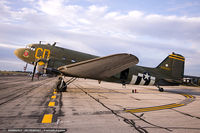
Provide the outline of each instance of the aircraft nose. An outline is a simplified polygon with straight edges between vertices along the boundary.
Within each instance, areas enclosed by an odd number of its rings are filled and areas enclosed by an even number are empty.
[[[22,58],[23,57],[24,49],[25,48],[19,48],[15,50],[14,53],[18,58]]]
[[[18,58],[20,54],[20,49],[16,49],[14,52],[14,53]]]
[[[14,52],[14,53],[18,58],[19,54],[19,50],[17,48]]]

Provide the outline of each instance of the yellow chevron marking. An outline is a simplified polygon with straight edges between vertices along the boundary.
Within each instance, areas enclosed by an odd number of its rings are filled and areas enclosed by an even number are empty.
[[[129,110],[125,110],[125,112],[136,113],[141,112],[154,111],[158,110],[167,109],[178,107],[185,105],[183,104],[171,104],[169,105],[158,106],[152,107],[142,108]]]

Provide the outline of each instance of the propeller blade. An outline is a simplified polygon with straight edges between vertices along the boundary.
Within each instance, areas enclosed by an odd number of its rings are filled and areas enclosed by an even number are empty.
[[[24,68],[24,72],[26,72],[26,71],[28,64],[27,62]]]
[[[36,61],[34,67],[32,75],[32,81],[33,81],[36,69],[38,62],[39,61]]]

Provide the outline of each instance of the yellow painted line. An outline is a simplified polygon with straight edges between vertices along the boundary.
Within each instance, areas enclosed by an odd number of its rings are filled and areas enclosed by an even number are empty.
[[[194,96],[190,95],[188,95],[192,98],[194,98]]]
[[[190,96],[187,95],[186,96],[189,100]]]
[[[171,58],[181,61],[186,61],[184,59],[180,59],[175,57],[169,56],[169,58]]]
[[[148,107],[144,108],[132,109],[125,110],[125,112],[136,113],[141,112],[154,111],[158,110],[169,109],[182,106],[186,104],[182,104],[174,103],[175,104],[162,105],[162,106]],[[193,99],[194,97],[194,96],[186,94],[180,94],[182,95],[187,99]]]
[[[183,95],[183,96],[188,98],[188,95],[184,94],[180,94]]]
[[[193,98],[195,98],[191,95],[188,95],[188,97]]]
[[[42,123],[52,123],[53,114],[45,114],[42,120]]]
[[[190,98],[190,97],[186,95],[182,95],[185,96],[183,97]]]
[[[49,102],[48,106],[55,106],[55,102]]]
[[[53,94],[57,94],[57,92],[53,92]]]
[[[154,111],[158,110],[167,109],[178,107],[185,105],[183,104],[169,104],[171,105],[167,105],[152,107],[143,108],[135,109],[125,110],[125,112],[137,113],[140,112]]]
[[[191,99],[195,98],[191,95],[185,94],[180,94],[186,97],[187,98],[193,98]]]
[[[56,98],[56,97],[55,95],[50,98],[54,99]]]

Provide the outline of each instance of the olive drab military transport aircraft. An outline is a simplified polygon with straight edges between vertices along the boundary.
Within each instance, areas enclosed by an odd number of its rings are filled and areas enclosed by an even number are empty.
[[[41,44],[41,42],[37,44],[30,44],[25,48],[20,48],[15,50],[14,52],[17,57],[27,63],[34,65],[32,80],[33,80],[36,69],[41,74],[50,74],[59,75],[58,82],[57,91],[66,91],[67,85],[74,81],[76,77],[77,78],[84,78],[95,79],[99,81],[104,81],[120,83],[124,85],[126,84],[139,85],[154,85],[158,87],[159,91],[164,91],[160,86],[173,85],[177,85],[181,84],[184,72],[184,66],[185,58],[179,54],[173,53],[166,57],[157,67],[153,68],[146,67],[135,65],[140,61],[137,57],[133,55],[125,53],[111,55],[103,57],[100,57],[76,51],[63,48],[56,46],[56,43],[52,44]],[[64,76],[68,76],[72,77],[69,81],[65,82],[64,80]]]

